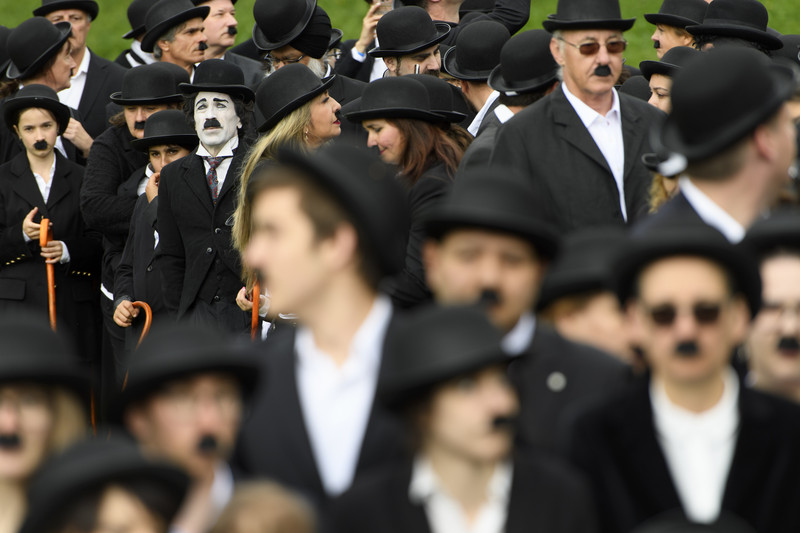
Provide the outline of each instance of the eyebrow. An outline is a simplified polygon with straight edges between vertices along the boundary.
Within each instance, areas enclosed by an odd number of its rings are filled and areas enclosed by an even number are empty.
[[[227,99],[214,98],[213,101],[215,102],[228,103],[231,101]]]

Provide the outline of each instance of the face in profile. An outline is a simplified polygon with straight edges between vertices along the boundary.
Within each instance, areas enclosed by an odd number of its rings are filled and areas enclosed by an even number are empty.
[[[372,119],[362,122],[362,127],[368,132],[368,147],[376,147],[382,160],[387,163],[396,165],[400,165],[406,149],[406,139],[397,127],[393,124],[384,119]]]

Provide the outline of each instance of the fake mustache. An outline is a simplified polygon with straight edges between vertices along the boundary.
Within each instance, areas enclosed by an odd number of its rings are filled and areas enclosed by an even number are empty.
[[[779,340],[778,345],[778,350],[793,351],[800,351],[800,341],[795,337],[784,337]]]
[[[206,42],[200,42],[198,46],[198,50],[203,51],[207,50],[208,48],[208,46]]]
[[[218,119],[214,118],[210,118],[205,120],[203,128],[206,129],[214,127],[219,128],[223,127],[222,126],[218,120]]]
[[[134,129],[137,130],[144,130],[145,126],[145,121],[138,121],[134,123]]]
[[[478,300],[479,305],[488,307],[491,306],[498,305],[502,302],[499,293],[495,289],[487,288],[483,289]]]
[[[655,40],[653,44],[655,49],[660,49],[661,45],[659,40]]]
[[[204,435],[200,440],[197,445],[197,451],[204,455],[212,455],[216,453],[219,449],[219,445],[216,438],[212,435]]]
[[[234,36],[238,34],[238,30],[236,26],[229,26],[227,30],[227,33],[232,36]]]
[[[699,353],[699,348],[696,341],[685,341],[678,344],[675,349],[676,354],[682,357],[689,358],[696,357]]]
[[[609,66],[607,65],[601,65],[596,68],[594,72],[596,76],[606,77],[611,75],[611,70]]]
[[[518,421],[518,417],[514,415],[499,415],[492,420],[492,429],[495,431],[509,431],[515,428]]]
[[[9,434],[7,435],[0,435],[0,449],[10,451],[19,449],[21,446],[21,440],[18,434]]]
[[[33,147],[37,150],[44,150],[48,148],[48,145],[47,141],[43,140],[39,140],[34,143]]]

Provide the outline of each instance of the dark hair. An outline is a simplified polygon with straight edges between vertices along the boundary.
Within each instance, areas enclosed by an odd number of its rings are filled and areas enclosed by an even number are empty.
[[[234,105],[235,111],[243,126],[239,129],[239,137],[243,138],[249,135],[251,128],[251,118],[253,114],[254,105],[253,102],[246,102],[241,97],[233,95],[229,95]],[[191,128],[195,130],[194,111],[194,107],[195,99],[198,93],[192,93],[184,97],[183,110],[187,117],[188,122]]]
[[[405,141],[405,148],[401,156],[400,167],[411,186],[417,182],[425,171],[437,162],[444,163],[450,177],[454,176],[464,152],[464,148],[458,143],[440,127],[425,121],[412,119],[387,119],[387,121],[399,130]]]

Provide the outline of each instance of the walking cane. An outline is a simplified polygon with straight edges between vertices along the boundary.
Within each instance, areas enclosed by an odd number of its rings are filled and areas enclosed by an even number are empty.
[[[145,301],[133,301],[132,305],[143,310],[145,314],[145,322],[136,347],[139,347],[148,334],[152,324],[152,311],[150,306]],[[122,388],[123,392],[125,389],[127,384],[129,373],[126,369],[126,373],[123,381]]]
[[[261,289],[260,288],[260,283],[256,280],[254,283],[252,290],[252,295],[253,305],[251,313],[251,339],[254,341],[257,337],[259,322],[259,309]]]
[[[55,293],[54,264],[50,263],[46,263],[48,298],[48,305],[51,330],[56,331],[56,316]],[[46,218],[42,218],[40,224],[40,245],[43,249],[52,239],[52,232],[50,226],[50,221]]]

